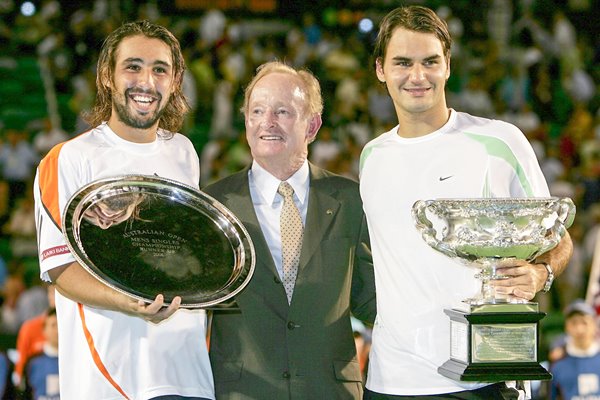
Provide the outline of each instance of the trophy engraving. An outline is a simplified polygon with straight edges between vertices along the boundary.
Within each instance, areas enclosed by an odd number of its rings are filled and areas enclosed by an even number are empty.
[[[551,375],[538,363],[537,349],[539,330],[538,324],[545,314],[540,312],[537,303],[496,293],[491,281],[506,278],[498,273],[498,268],[515,259],[530,261],[557,246],[574,219],[575,207],[570,198],[495,198],[418,200],[413,206],[412,213],[417,228],[428,245],[449,257],[477,270],[475,277],[481,281],[481,290],[475,297],[463,300],[463,304],[443,311],[451,318],[450,359],[439,368],[438,372],[455,380],[468,381],[534,380],[550,379]]]
[[[70,200],[64,212],[63,234],[72,253],[81,265],[103,283],[134,298],[150,302],[159,294],[163,294],[167,303],[177,296],[182,296],[182,308],[220,308],[223,302],[233,297],[246,286],[253,274],[255,261],[254,248],[249,234],[236,216],[214,199],[202,192],[181,183],[153,176],[132,175],[94,181],[79,190]]]

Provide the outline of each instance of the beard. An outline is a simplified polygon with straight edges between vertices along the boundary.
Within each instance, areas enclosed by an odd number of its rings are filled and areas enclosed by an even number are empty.
[[[147,129],[153,126],[160,118],[164,112],[166,105],[160,106],[163,97],[158,93],[153,93],[148,91],[144,91],[134,88],[128,88],[123,95],[114,96],[112,102],[117,114],[119,120],[129,127],[137,129]],[[135,89],[137,93],[144,92],[156,96],[159,106],[152,112],[146,113],[142,115],[135,111],[130,110],[129,105],[130,100],[129,93]]]

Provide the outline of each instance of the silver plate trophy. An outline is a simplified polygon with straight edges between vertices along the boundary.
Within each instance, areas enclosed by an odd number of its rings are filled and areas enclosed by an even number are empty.
[[[103,283],[135,299],[152,302],[157,294],[163,294],[167,304],[176,296],[182,296],[182,308],[218,308],[231,299],[247,285],[254,272],[255,252],[250,236],[236,216],[220,203],[203,192],[178,182],[154,176],[130,175],[94,181],[82,188],[70,198],[63,215],[63,231],[72,254],[83,267]]]
[[[428,245],[451,258],[477,270],[476,277],[481,280],[481,291],[477,296],[464,300],[462,304],[444,311],[450,318],[451,327],[450,350],[450,359],[437,369],[440,374],[456,380],[490,382],[509,380],[546,380],[552,377],[538,362],[539,321],[546,315],[540,311],[537,303],[497,294],[490,281],[506,278],[496,271],[501,265],[510,265],[510,261],[516,259],[530,261],[557,246],[574,219],[575,207],[570,198],[547,198],[500,198],[419,200],[413,205],[412,214],[417,228]]]

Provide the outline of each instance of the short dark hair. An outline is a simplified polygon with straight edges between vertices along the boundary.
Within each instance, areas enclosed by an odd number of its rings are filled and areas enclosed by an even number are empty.
[[[373,55],[374,60],[379,60],[383,64],[386,55],[387,47],[395,30],[401,28],[422,33],[429,33],[433,34],[439,39],[442,44],[445,58],[449,61],[452,42],[452,39],[448,29],[447,23],[442,19],[430,8],[412,5],[414,6],[399,7],[391,11],[382,19],[377,37],[375,43]]]

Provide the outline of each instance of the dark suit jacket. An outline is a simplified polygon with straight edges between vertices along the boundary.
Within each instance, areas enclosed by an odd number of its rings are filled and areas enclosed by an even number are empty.
[[[297,279],[291,304],[288,304],[285,292],[255,213],[249,191],[248,168],[207,187],[203,190],[225,205],[241,220],[252,238],[256,252],[256,266],[254,274],[247,287],[236,296],[237,310],[213,311],[210,340],[210,357],[214,375],[217,399],[314,399],[362,399],[362,383],[350,319],[351,310],[358,319],[373,322],[376,314],[374,274],[367,230],[357,183],[349,179],[330,173],[311,164],[308,211]]]

